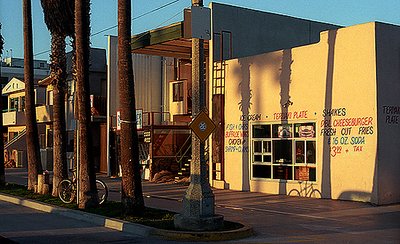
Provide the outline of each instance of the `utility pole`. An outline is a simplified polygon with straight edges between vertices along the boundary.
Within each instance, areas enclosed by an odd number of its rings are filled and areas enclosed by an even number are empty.
[[[176,228],[182,229],[200,231],[215,230],[223,227],[223,216],[219,215],[215,215],[215,206],[214,195],[207,179],[207,173],[205,153],[205,143],[201,141],[198,137],[192,135],[192,158],[190,170],[190,183],[183,200],[183,213],[175,215],[174,222]],[[204,47],[204,39],[192,38],[192,117],[194,118],[202,111],[206,110],[206,91]],[[192,0],[192,8],[203,7],[203,0]]]

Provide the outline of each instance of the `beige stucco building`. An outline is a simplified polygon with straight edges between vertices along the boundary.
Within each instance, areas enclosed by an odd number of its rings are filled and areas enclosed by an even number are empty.
[[[376,204],[386,204],[400,202],[400,135],[400,55],[400,27],[381,23],[369,23],[322,32],[319,43],[225,61],[224,151],[223,180],[214,180],[210,183],[215,187],[280,194],[298,194],[326,198],[372,202]]]
[[[398,95],[400,88],[400,27],[381,23],[371,23],[343,28],[339,26],[217,3],[210,3],[210,40],[204,40],[205,76],[208,116],[214,121],[216,128],[206,142],[209,183],[215,188],[360,201],[384,204],[400,202],[399,179],[400,168],[399,129],[400,101]],[[143,115],[160,113],[158,123],[166,127],[180,122],[189,123],[195,117],[190,108],[192,94],[191,59],[191,10],[184,10],[184,21],[132,36],[132,44],[137,102],[137,108],[143,109]],[[146,139],[142,132],[143,143],[154,151],[161,151],[161,140],[149,128]],[[111,99],[107,122],[116,121],[115,110],[117,104]],[[118,91],[115,74],[109,72],[110,91]],[[110,38],[109,54],[116,53],[116,41]],[[115,70],[116,58],[109,61],[109,71]],[[170,165],[182,165],[171,160]],[[178,146],[174,141],[170,146]],[[143,126],[146,131],[145,117]]]

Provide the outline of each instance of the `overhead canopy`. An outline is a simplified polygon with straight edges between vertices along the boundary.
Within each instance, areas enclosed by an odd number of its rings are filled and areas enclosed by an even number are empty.
[[[41,80],[38,81],[38,85],[41,86],[46,86],[50,85],[54,78],[52,75],[50,75],[46,77]]]
[[[191,55],[191,35],[190,24],[188,25],[184,21],[176,23],[167,26],[152,30],[136,35],[132,36],[131,43],[132,53],[133,53],[162,56],[166,57],[170,57],[190,59]],[[206,56],[208,56],[208,42],[206,39],[204,42],[204,51]]]

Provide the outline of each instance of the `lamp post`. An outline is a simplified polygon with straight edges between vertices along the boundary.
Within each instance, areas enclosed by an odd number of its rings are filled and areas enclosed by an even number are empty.
[[[205,143],[195,136],[192,136],[192,158],[190,170],[190,183],[183,200],[183,213],[175,215],[174,222],[176,228],[190,230],[201,231],[214,230],[222,227],[223,223],[223,216],[219,215],[215,215],[214,195],[207,179],[207,174],[205,152]],[[206,108],[206,89],[204,55],[204,39],[192,38],[192,92],[193,96],[192,101],[192,115],[195,117]],[[192,8],[203,7],[203,0],[192,0]]]

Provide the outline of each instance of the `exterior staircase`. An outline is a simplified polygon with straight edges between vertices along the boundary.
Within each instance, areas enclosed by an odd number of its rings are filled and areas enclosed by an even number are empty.
[[[17,136],[10,140],[4,145],[4,149],[8,149],[8,147],[9,147],[21,139],[26,135],[26,129],[22,130],[20,133],[19,132]]]

